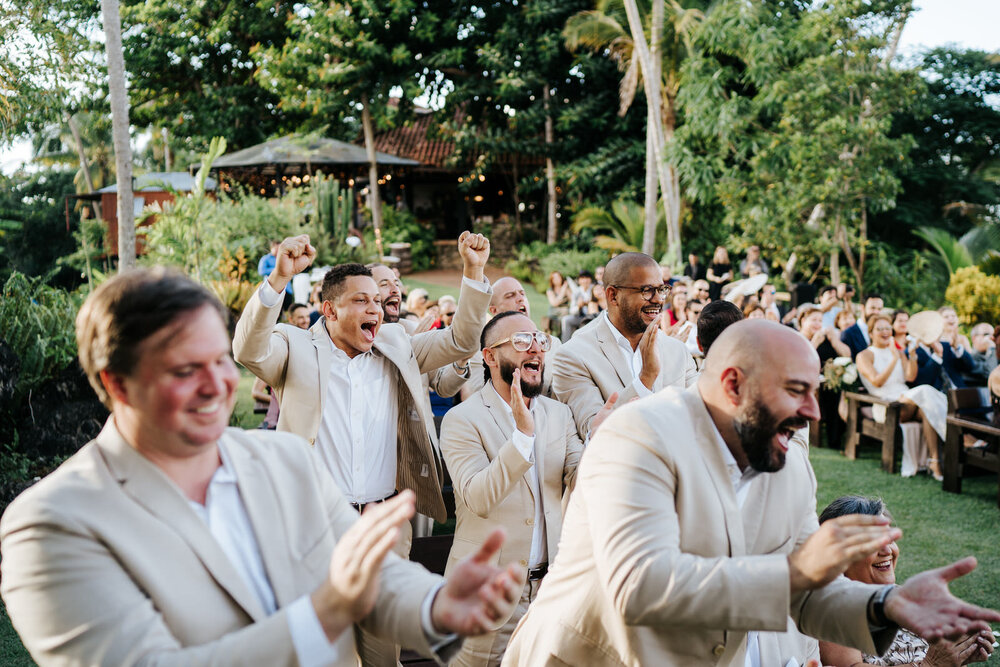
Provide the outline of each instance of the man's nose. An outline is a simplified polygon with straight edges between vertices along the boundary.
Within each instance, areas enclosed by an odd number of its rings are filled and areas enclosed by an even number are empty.
[[[819,420],[820,415],[817,398],[815,392],[807,392],[805,404],[800,414],[810,420]]]

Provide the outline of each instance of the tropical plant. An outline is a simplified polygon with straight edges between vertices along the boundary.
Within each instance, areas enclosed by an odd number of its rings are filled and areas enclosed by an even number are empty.
[[[975,227],[959,238],[940,228],[924,226],[913,232],[920,238],[927,242],[937,253],[938,257],[949,275],[955,274],[958,269],[973,266],[986,260],[1000,248],[1000,227],[995,223]]]
[[[643,207],[634,202],[619,200],[613,203],[610,212],[602,208],[592,206],[584,207],[575,214],[571,228],[575,234],[587,229],[600,233],[594,237],[594,244],[599,248],[613,253],[628,252],[641,252],[645,230],[645,220]],[[655,239],[651,254],[655,257],[659,257],[668,250],[664,209],[661,205],[658,210]]]
[[[960,321],[968,326],[978,322],[1000,322],[1000,276],[986,275],[976,267],[958,268],[952,276],[945,295],[947,301],[953,305]]]

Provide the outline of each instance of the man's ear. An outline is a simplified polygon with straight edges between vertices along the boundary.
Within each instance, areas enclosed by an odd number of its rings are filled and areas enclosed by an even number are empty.
[[[123,376],[105,369],[99,372],[99,378],[103,386],[113,400],[120,403],[129,404],[127,393]]]
[[[605,299],[609,305],[613,303],[617,304],[617,297],[618,291],[616,287],[605,285],[604,291],[605,293]]]
[[[482,351],[483,361],[485,365],[489,367],[494,368],[499,367],[495,355],[495,351],[490,348],[484,348]]]
[[[736,367],[728,367],[723,372],[721,378],[721,383],[724,393],[733,406],[739,405],[741,401],[746,377],[742,370]]]
[[[324,300],[320,306],[320,310],[324,317],[325,318],[330,321],[334,321],[337,319],[335,310],[332,302],[328,300]]]

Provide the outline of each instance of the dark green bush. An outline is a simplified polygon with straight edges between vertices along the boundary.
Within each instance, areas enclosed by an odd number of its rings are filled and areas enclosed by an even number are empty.
[[[432,226],[420,224],[410,211],[400,211],[388,206],[383,206],[384,227],[382,234],[384,249],[388,254],[388,244],[393,243],[411,243],[412,266],[414,272],[421,272],[432,268],[435,252],[434,247],[435,233]]]

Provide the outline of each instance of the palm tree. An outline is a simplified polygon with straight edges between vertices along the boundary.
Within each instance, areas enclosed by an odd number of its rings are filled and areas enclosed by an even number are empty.
[[[597,247],[614,253],[629,252],[639,252],[644,243],[646,227],[643,208],[636,202],[618,200],[613,203],[611,213],[599,207],[585,207],[575,214],[571,229],[575,235],[586,229],[604,233],[597,235],[594,239],[594,243]],[[664,211],[661,206],[657,211],[656,222],[654,226],[654,245],[647,253],[655,257],[655,253],[665,252],[667,248],[665,217]]]
[[[656,190],[658,181],[665,201],[668,238],[671,256],[680,257],[680,235],[679,226],[681,203],[678,172],[675,166],[661,160],[665,143],[673,138],[677,122],[676,100],[680,87],[680,68],[690,49],[693,31],[705,15],[699,8],[684,8],[678,0],[652,0],[652,7],[647,0],[640,6],[632,0],[598,0],[596,9],[578,12],[568,20],[563,32],[568,50],[585,48],[595,52],[605,52],[616,61],[624,73],[619,90],[619,114],[624,115],[631,105],[641,82],[647,93],[647,100],[647,147],[645,215],[646,232],[642,245],[643,251],[652,255],[655,237],[657,202]],[[642,32],[652,37],[650,45],[638,44],[628,16],[630,8],[642,26]],[[655,81],[647,81],[643,76],[644,68],[656,73]],[[649,68],[642,67],[642,53],[647,51],[651,59]]]
[[[925,226],[919,228],[913,232],[926,242],[937,252],[942,263],[951,276],[959,269],[977,265],[998,255],[1000,248],[1000,226],[993,223],[987,223],[973,228],[958,239],[943,229]]]

